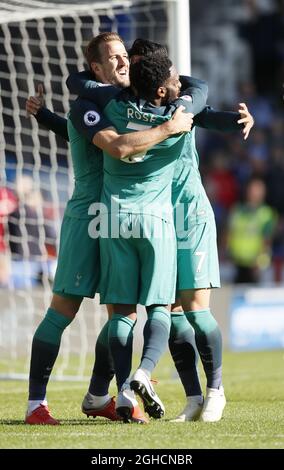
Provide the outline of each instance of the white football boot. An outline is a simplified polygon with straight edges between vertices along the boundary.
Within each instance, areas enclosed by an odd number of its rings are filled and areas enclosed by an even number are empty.
[[[226,403],[226,399],[224,393],[224,389],[221,385],[219,389],[207,388],[207,391],[202,411],[200,417],[200,421],[207,422],[216,422],[221,420],[222,416]]]
[[[139,405],[136,399],[134,391],[129,388],[129,383],[125,383],[118,394],[116,399],[116,403],[115,407],[117,415],[122,419],[124,423],[129,423],[134,422],[140,424],[147,424],[149,420],[143,413],[139,406]]]
[[[131,378],[130,385],[131,389],[140,397],[143,402],[145,412],[155,419],[160,419],[165,413],[165,408],[162,402],[154,390],[149,377],[147,375],[142,369],[138,369]]]
[[[181,413],[174,419],[170,420],[172,422],[177,422],[196,421],[198,420],[202,411],[203,405],[204,399],[203,401],[203,396],[199,395],[195,396],[193,396],[187,397],[187,403],[185,407]]]

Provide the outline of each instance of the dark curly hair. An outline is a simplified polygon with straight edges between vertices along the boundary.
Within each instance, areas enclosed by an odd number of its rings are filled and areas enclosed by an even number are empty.
[[[130,58],[135,55],[142,56],[146,56],[148,57],[154,54],[157,57],[167,57],[168,55],[167,48],[164,46],[158,43],[145,39],[137,38],[133,43],[129,51],[128,50],[129,58]]]
[[[157,97],[157,90],[161,85],[162,87],[171,74],[170,69],[172,67],[172,63],[168,57],[163,57],[151,56],[149,57],[145,57],[130,66],[130,81],[140,98],[150,101]]]

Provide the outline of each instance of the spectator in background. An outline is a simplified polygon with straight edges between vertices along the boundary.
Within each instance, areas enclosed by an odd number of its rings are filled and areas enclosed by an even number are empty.
[[[53,221],[47,219],[44,204],[40,190],[35,187],[33,180],[29,175],[23,175],[17,178],[16,183],[17,206],[14,211],[10,214],[9,218],[10,248],[13,259],[17,262],[22,262],[22,264],[14,263],[13,268],[15,277],[14,280],[17,287],[26,282],[34,284],[43,282],[43,273],[49,274],[48,262],[50,252],[55,257],[56,235]]]
[[[6,227],[7,217],[10,213],[14,211],[17,206],[17,201],[15,196],[12,191],[4,187],[0,187],[0,287],[6,287],[9,283],[11,271],[10,260],[10,254],[6,239]]]
[[[238,195],[238,184],[235,176],[230,167],[230,162],[227,154],[223,151],[216,151],[211,158],[211,167],[205,178],[206,190],[212,205],[215,215],[218,230],[222,229],[225,220],[226,220],[228,212],[232,206],[236,203]]]
[[[235,266],[236,270],[235,283],[258,283],[260,280],[260,275],[261,271],[269,266],[271,259],[271,252],[273,235],[275,230],[277,219],[276,212],[269,206],[265,204],[266,187],[263,181],[258,178],[252,178],[247,185],[245,197],[245,201],[232,210],[229,221],[227,236],[227,245],[229,254]]]

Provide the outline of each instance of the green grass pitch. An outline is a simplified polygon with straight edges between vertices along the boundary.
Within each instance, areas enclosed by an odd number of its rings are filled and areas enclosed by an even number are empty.
[[[113,423],[101,418],[86,418],[80,411],[81,402],[89,383],[50,382],[48,390],[48,399],[52,414],[62,422],[62,426],[27,426],[23,424],[27,395],[27,383],[18,381],[2,381],[0,395],[0,447],[8,449],[48,448],[53,449],[186,449],[252,449],[284,449],[284,351],[264,351],[262,352],[236,353],[228,352],[224,353],[224,381],[227,403],[222,421],[215,423],[173,423],[169,422],[183,407],[185,401],[183,391],[168,353],[160,362],[153,376],[160,381],[155,387],[166,407],[166,416],[161,420],[153,420],[147,425]],[[114,385],[111,391],[115,394]],[[204,378],[201,374],[204,388]]]

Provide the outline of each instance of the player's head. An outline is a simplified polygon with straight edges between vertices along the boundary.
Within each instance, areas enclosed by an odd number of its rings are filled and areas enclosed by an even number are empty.
[[[158,43],[145,39],[137,38],[133,43],[129,51],[128,51],[130,62],[133,63],[137,62],[142,57],[149,57],[153,55],[157,57],[167,57],[168,53],[166,47]]]
[[[264,203],[266,195],[266,187],[264,182],[260,177],[254,176],[248,181],[246,189],[246,201],[249,205],[253,207],[257,207],[260,205]]]
[[[165,104],[178,98],[180,91],[181,85],[177,71],[168,57],[161,57],[151,56],[149,57],[145,57],[130,66],[130,78],[131,84],[139,97],[148,101],[152,101],[160,99],[160,104]]]
[[[116,32],[104,32],[93,38],[88,44],[86,48],[85,55],[90,69],[95,75],[97,80],[103,83],[125,87],[129,86],[129,64],[128,55],[121,37]]]

